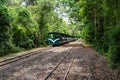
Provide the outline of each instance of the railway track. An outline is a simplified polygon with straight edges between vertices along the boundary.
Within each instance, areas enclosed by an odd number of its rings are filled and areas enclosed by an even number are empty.
[[[54,68],[44,79],[44,80],[48,80],[53,74],[53,71],[54,73],[61,64],[62,62],[63,64],[64,60],[68,57],[66,56],[70,56],[69,55],[71,51],[71,50],[67,53],[66,54],[58,63]],[[67,77],[69,73],[69,71],[72,65],[75,58],[75,52],[74,54],[71,58],[71,60],[69,64],[68,66],[67,64],[67,69],[63,77],[63,80],[67,80]]]
[[[68,75],[73,62],[75,58],[75,52],[73,58],[71,61],[69,66],[63,79],[64,80],[66,80]]]
[[[119,80],[120,78],[117,78],[116,74],[115,77],[113,72],[107,73],[109,68],[105,67],[106,68],[105,71],[107,71],[107,72],[101,71],[102,69],[103,71],[104,69],[96,65],[97,64],[101,65],[101,62],[100,64],[99,59],[102,63],[103,58],[98,57],[91,49],[87,49],[83,47],[84,48],[78,47],[65,47],[61,46],[63,47],[56,47],[49,50],[47,47],[47,50],[44,49],[40,51],[37,51],[29,53],[31,55],[26,55],[26,54],[22,57],[23,56],[19,56],[19,58],[14,58],[5,60],[0,62],[0,80],[10,80],[8,79],[15,80],[79,80],[92,80],[101,79],[110,80],[114,79],[115,80]],[[100,74],[94,74],[98,72],[100,72]],[[97,69],[98,68],[100,68],[100,70]],[[102,74],[106,73],[105,75]],[[33,55],[36,54],[38,55]],[[98,58],[99,60],[97,60]],[[102,65],[104,65],[103,63]]]
[[[43,52],[43,51],[48,50],[53,48],[51,47],[49,47],[42,50],[39,50],[28,53],[18,56],[8,59],[1,61],[0,62],[0,68],[6,65],[20,60],[23,59],[27,58],[31,56],[36,55]]]

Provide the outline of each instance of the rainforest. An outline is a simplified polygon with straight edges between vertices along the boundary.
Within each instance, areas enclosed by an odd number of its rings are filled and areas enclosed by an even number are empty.
[[[104,55],[108,60],[111,66],[112,67],[116,69],[120,70],[120,1],[118,0],[66,0],[0,0],[0,56],[3,56],[8,54],[30,49],[43,46],[47,46],[48,44],[47,39],[48,35],[46,35],[50,32],[58,32],[75,36],[77,36],[81,39],[87,44],[91,45],[95,50],[99,52],[99,54]]]

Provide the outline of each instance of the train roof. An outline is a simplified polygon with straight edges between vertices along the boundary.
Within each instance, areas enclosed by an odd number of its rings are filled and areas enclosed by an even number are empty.
[[[57,32],[50,32],[47,34],[59,34],[63,36],[75,37],[76,37],[78,36],[73,36],[61,33]]]

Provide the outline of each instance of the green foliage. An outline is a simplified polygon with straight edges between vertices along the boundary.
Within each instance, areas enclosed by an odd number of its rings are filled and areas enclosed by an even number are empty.
[[[22,0],[17,1],[15,0],[1,0],[0,3],[3,5],[0,5],[0,56],[6,55],[6,54],[15,52],[26,49],[30,49],[36,47],[38,47],[42,45],[46,45],[47,43],[47,33],[49,32],[56,31],[65,33],[69,33],[69,30],[67,30],[68,26],[65,21],[62,20],[54,10],[57,5],[59,1],[53,0],[54,1],[48,0],[33,0],[35,1],[27,0],[28,1]],[[25,3],[27,4],[22,4]]]
[[[88,43],[90,43],[95,42],[91,39],[94,37],[94,32],[92,28],[88,26],[87,26],[83,28],[83,34],[82,32],[84,40]]]
[[[36,43],[35,42],[35,38],[37,35],[38,29],[39,31],[37,23],[35,22],[31,16],[30,12],[25,8],[23,7],[19,7],[21,8],[16,8],[16,15],[17,15],[14,21],[13,26],[13,41],[16,45],[17,46],[27,49],[37,46],[35,45]]]
[[[0,4],[8,3],[7,2],[8,0],[0,0]]]
[[[1,11],[0,16],[0,56],[2,56],[9,53],[9,52],[13,52],[20,51],[20,49],[13,44],[12,41],[12,33],[11,35],[12,27],[11,26],[12,18],[9,12],[9,10],[6,6],[2,5],[1,7],[0,5],[0,13]],[[14,50],[15,49],[17,50]]]
[[[0,54],[8,52],[7,51],[7,49],[9,45],[8,42],[10,42],[10,39],[11,35],[9,34],[10,24],[10,20],[11,20],[10,16],[8,12],[8,10],[6,6],[0,6],[0,49],[3,49],[1,50],[0,50]]]
[[[120,65],[120,35],[119,37],[120,31],[120,24],[118,24],[113,30],[112,28],[111,34],[112,32],[111,37],[111,44],[109,50],[109,54],[110,52],[109,58],[113,67],[119,67]]]
[[[71,0],[71,2],[70,2],[67,0],[69,2],[69,6],[71,7],[70,15],[73,20],[79,22],[79,23],[83,23],[83,27],[84,26],[82,30],[83,34],[82,35],[83,38],[86,42],[87,43],[91,44],[94,48],[104,55],[107,55],[108,58],[111,63],[114,67],[120,68],[119,65],[120,67],[120,36],[119,38],[120,30],[120,15],[119,17],[120,11],[120,1],[108,0]]]

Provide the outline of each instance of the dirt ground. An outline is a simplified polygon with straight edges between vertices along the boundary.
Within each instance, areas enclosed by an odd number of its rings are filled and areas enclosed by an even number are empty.
[[[69,66],[72,59],[73,59],[73,62],[71,66],[66,80],[120,80],[120,75],[114,70],[109,67],[109,64],[106,58],[105,57],[100,55],[89,46],[83,44],[83,42],[76,41],[78,42],[73,42],[62,46],[51,48],[53,49],[45,50],[44,52],[40,52],[40,54],[35,55],[25,59],[18,61],[15,62],[5,66],[1,68],[0,69],[0,80],[44,80],[47,75],[51,72],[60,61],[67,53],[69,54],[63,61],[56,69],[52,74],[47,80],[63,80],[63,78]],[[74,55],[74,59],[73,57]]]
[[[110,67],[109,63],[106,57],[101,55],[97,52],[90,47],[92,46],[86,45],[82,42],[77,41],[79,42],[74,42],[64,46],[67,46],[65,47],[71,46],[76,47],[80,47],[77,53],[78,55],[79,53],[81,54],[76,56],[78,57],[79,55],[79,58],[77,58],[82,60],[76,60],[75,59],[74,64],[72,68],[74,68],[70,70],[70,73],[75,73],[73,74],[71,74],[69,78],[67,79],[70,80],[120,80],[120,74],[118,74],[116,70],[114,70],[111,68]],[[82,76],[80,77],[72,76],[77,78],[71,78],[72,75]],[[77,66],[78,63],[80,65],[79,69],[76,68]],[[76,69],[76,72],[74,72],[75,70],[73,69]],[[89,75],[88,76],[88,77],[85,76]]]

